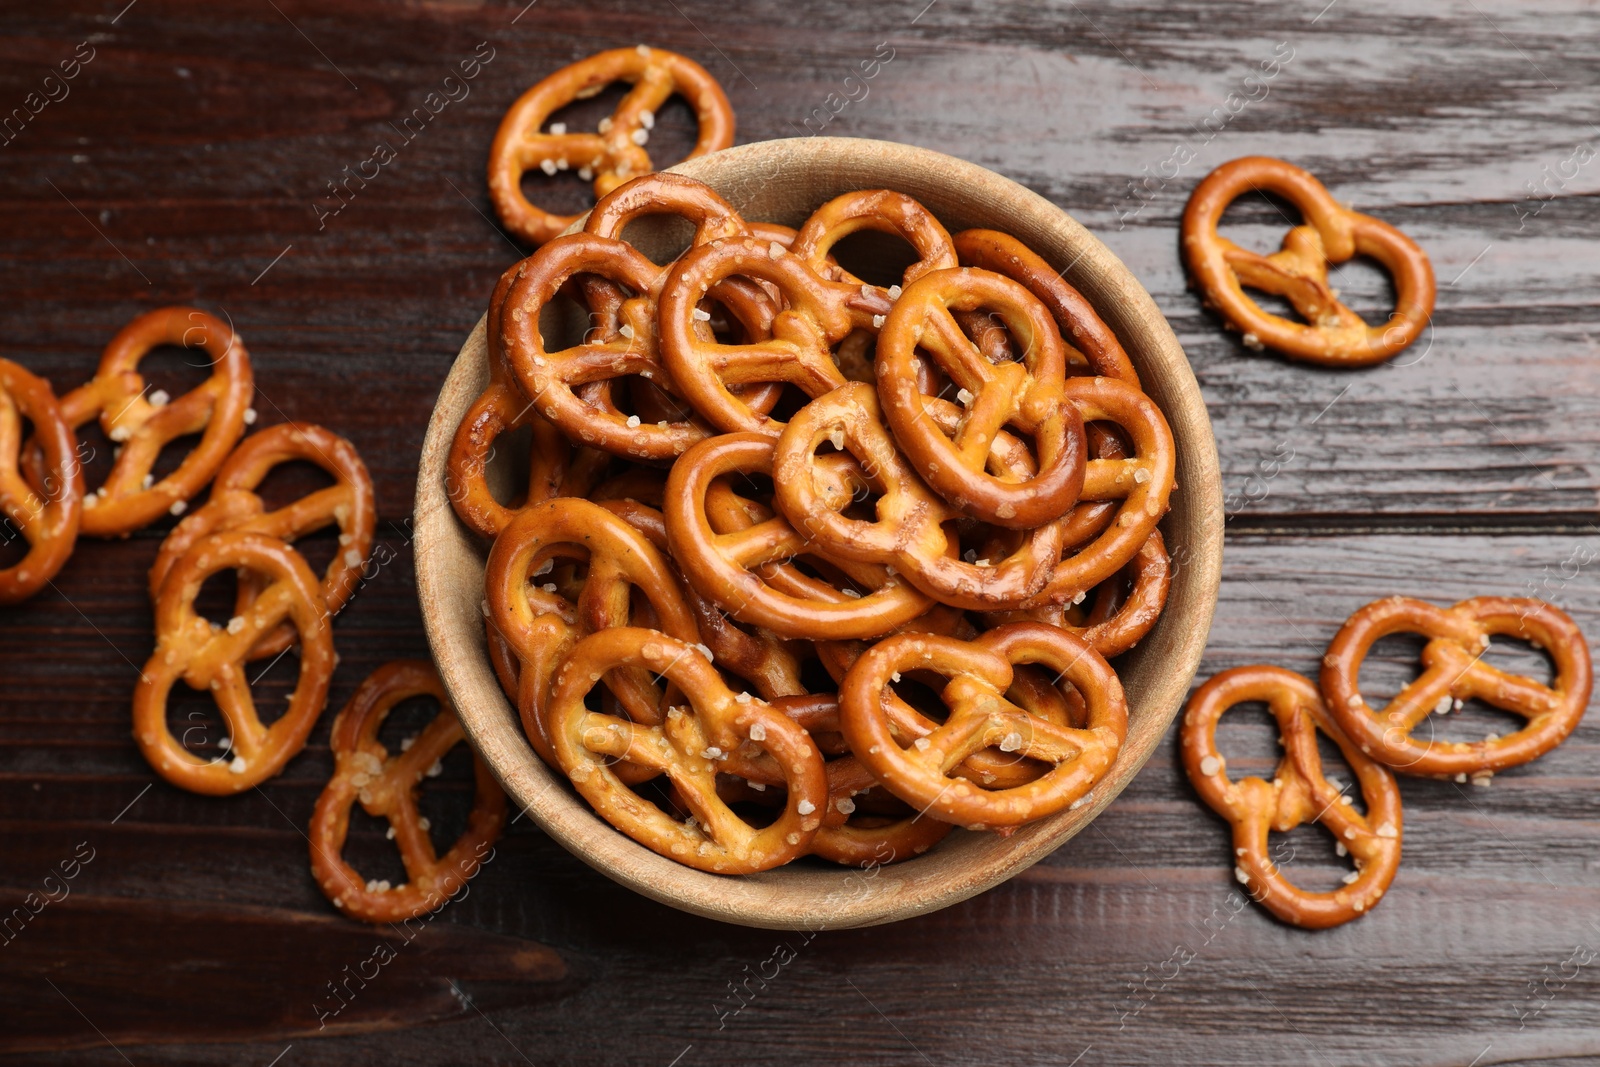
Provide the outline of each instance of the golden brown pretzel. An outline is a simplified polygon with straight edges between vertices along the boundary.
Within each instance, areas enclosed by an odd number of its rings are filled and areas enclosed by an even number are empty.
[[[860,279],[841,268],[830,256],[833,246],[840,240],[854,233],[869,230],[898,235],[911,244],[919,258],[904,270],[902,281],[907,285],[931,271],[958,266],[956,251],[949,233],[925,207],[909,196],[890,189],[849,191],[823,204],[802,224],[790,247],[817,275],[858,287],[864,284]]]
[[[586,402],[576,392],[579,387],[637,376],[667,387],[669,383],[658,357],[650,295],[662,272],[629,244],[592,234],[578,233],[553,240],[521,264],[506,295],[500,318],[504,354],[524,394],[533,400],[536,410],[562,429],[570,440],[622,457],[639,460],[668,460],[707,435],[696,423],[644,424],[641,418]],[[621,324],[616,334],[553,352],[547,350],[539,328],[540,312],[575,275],[597,275],[632,292],[620,309]]]
[[[1133,454],[1117,459],[1091,459],[1086,465],[1082,499],[1089,502],[1120,501],[1110,525],[1083,547],[1075,550],[1058,564],[1044,590],[1023,607],[1034,607],[1066,603],[1116,574],[1139,552],[1167,510],[1174,483],[1176,460],[1173,436],[1162,412],[1146,394],[1113,378],[1081,377],[1066,380],[1065,395],[1087,421],[1113,422],[1129,439]],[[1104,514],[1091,509],[1076,515],[1084,523],[1104,522]]]
[[[802,593],[791,580],[788,592],[765,565],[783,562],[807,551],[803,539],[785,519],[775,516],[738,529],[717,529],[707,508],[714,481],[727,474],[771,474],[774,439],[761,434],[738,433],[709,438],[680,457],[669,474],[664,510],[670,547],[687,582],[742,621],[764,627],[786,637],[841,639],[876,637],[928,610],[932,599],[877,564],[865,568],[873,577],[871,592],[855,598],[819,582],[810,582]]]
[[[745,237],[692,247],[669,268],[661,287],[657,325],[662,361],[678,391],[702,417],[723,432],[758,432],[776,436],[784,424],[753,408],[732,391],[732,387],[786,381],[813,398],[846,383],[830,349],[857,328],[867,327],[890,310],[888,298],[870,287],[826,280],[778,242]],[[724,281],[742,277],[772,286],[785,305],[772,321],[770,337],[738,345],[720,344],[695,327],[700,298]]]
[[[1135,387],[1141,386],[1138,376],[1119,340],[1083,296],[1041,257],[1012,236],[994,230],[970,229],[956,234],[953,240],[961,265],[979,268],[1003,275],[1022,284],[1047,307],[1070,348],[1079,352],[1093,374],[1117,378]]]
[[[585,231],[620,241],[624,228],[637,219],[652,215],[671,215],[693,224],[691,247],[751,234],[746,223],[729,203],[706,184],[671,173],[655,173],[631,180],[601,199],[586,219]],[[775,310],[767,290],[744,278],[727,278],[713,286],[698,304],[696,317],[709,330],[719,310],[727,316],[727,325],[741,328],[748,343],[769,337]],[[636,412],[644,422],[684,422],[692,412],[650,380],[632,379]],[[781,396],[781,382],[746,386],[735,392],[744,402],[763,414],[771,410]],[[622,295],[611,282],[589,275],[583,280],[591,305],[621,301]],[[657,299],[668,274],[662,267],[650,296]]]
[[[461,725],[433,665],[422,661],[395,661],[383,665],[365,679],[334,721],[330,743],[336,770],[319,797],[308,829],[312,875],[328,899],[346,916],[370,923],[395,923],[438,909],[476,873],[506,824],[507,800],[487,765],[474,753],[475,792],[466,830],[444,856],[438,856],[417,806],[417,788],[454,746],[465,741]],[[370,816],[386,818],[407,872],[407,881],[397,886],[365,880],[342,857],[352,806],[358,801]],[[402,751],[391,755],[378,740],[378,732],[389,712],[401,701],[423,695],[434,697],[440,711]]]
[[[1187,263],[1207,301],[1232,325],[1244,332],[1246,346],[1271,348],[1293,358],[1329,365],[1362,366],[1388,359],[1416,340],[1429,320],[1435,299],[1435,279],[1427,257],[1414,241],[1389,224],[1340,205],[1313,175],[1281,160],[1252,155],[1218,167],[1195,188],[1183,215],[1182,240]],[[1280,251],[1265,257],[1241,248],[1219,235],[1218,226],[1228,204],[1247,191],[1276,193],[1300,210],[1305,222],[1290,229]],[[1328,282],[1328,264],[1343,262],[1358,254],[1373,257],[1391,273],[1398,299],[1389,321],[1373,327],[1340,302]],[[1244,285],[1287,299],[1307,322],[1300,323],[1267,313],[1244,293]]]
[[[878,643],[852,666],[840,688],[841,727],[854,753],[891,793],[935,818],[974,828],[1008,827],[1044,817],[1082,799],[1111,767],[1126,734],[1128,706],[1114,670],[1082,638],[1042,623],[1015,623],[989,631],[970,642],[930,635],[901,634]],[[903,748],[891,729],[887,714],[887,689],[900,673],[927,669],[949,679],[940,695],[951,714],[937,729]],[[1029,712],[1006,697],[1013,684],[1013,663],[1039,663],[1064,676],[1088,703],[1088,718],[1084,728],[1061,727]],[[949,774],[968,757],[992,746],[1051,764],[1048,773],[1024,784],[992,790]]]
[[[672,173],[652,173],[631,180],[605,195],[588,215],[584,227],[586,232],[621,241],[626,226],[640,218],[656,215],[671,215],[685,219],[695,227],[691,246],[698,246],[716,240],[748,235],[749,231],[743,218],[725,199],[704,183]]]
[[[960,516],[928,488],[898,451],[882,420],[876,392],[870,384],[850,383],[809,403],[793,416],[775,446],[773,462],[774,501],[796,531],[830,557],[892,565],[918,588],[943,603],[958,607],[993,610],[1021,604],[1044,585],[1062,554],[1064,526],[1055,522],[1030,531],[1020,547],[1004,559],[980,564],[962,561],[945,528]],[[829,441],[855,458],[860,488],[878,491],[874,520],[852,518],[827,506],[817,485],[817,449]]]
[[[637,587],[654,610],[657,624],[669,634],[691,642],[700,640],[695,618],[684,602],[672,570],[648,539],[611,511],[587,500],[559,498],[524,509],[498,537],[490,553],[485,576],[487,617],[521,662],[518,707],[531,742],[541,755],[551,756],[545,711],[551,679],[565,654],[585,633],[630,624],[630,590]],[[551,591],[535,588],[540,570],[557,552],[574,548],[588,551],[588,572],[578,604],[569,614]],[[623,670],[607,679],[608,686],[635,721],[659,722],[662,693],[646,675]]]
[[[1203,801],[1232,824],[1236,876],[1256,899],[1281,920],[1306,928],[1321,929],[1348,922],[1373,908],[1391,883],[1400,862],[1402,821],[1400,795],[1393,775],[1363,753],[1339,730],[1309,679],[1275,666],[1251,666],[1222,671],[1194,692],[1185,711],[1181,733],[1182,758],[1187,774]],[[1353,857],[1358,872],[1344,886],[1331,892],[1309,893],[1291,884],[1269,856],[1269,831],[1287,832],[1309,820],[1322,824]],[[1216,722],[1228,708],[1250,701],[1264,701],[1278,723],[1284,752],[1270,782],[1254,776],[1231,782],[1215,740]],[[1358,781],[1367,813],[1358,813],[1349,798],[1325,778],[1315,735],[1319,729],[1338,746]]]
[[[653,851],[698,869],[725,874],[753,873],[783,864],[809,850],[828,801],[828,784],[821,755],[804,729],[757,697],[740,702],[697,648],[650,629],[620,627],[593,634],[578,643],[559,670],[553,685],[547,721],[559,765],[600,816]],[[723,757],[748,741],[772,755],[783,770],[787,795],[783,812],[765,828],[751,827],[720,800],[715,781]],[[660,725],[647,725],[587,710],[583,699],[600,676],[623,666],[636,668],[669,678],[686,697],[688,708],[671,708]],[[689,824],[676,820],[633,793],[610,766],[611,759],[661,770],[694,815]]]
[[[1028,713],[1059,726],[1083,727],[1087,721],[1087,708],[1075,691],[1070,698],[1052,684],[1052,675],[1033,665],[1014,665],[1012,683],[1005,696]],[[1050,769],[1050,764],[996,748],[975,752],[953,768],[951,773],[988,789],[1009,788],[1039,779]],[[898,696],[892,689],[885,689],[882,700],[883,715],[892,735],[903,745],[931,735],[940,725]],[[980,633],[960,611],[942,605],[897,629],[894,635],[929,634],[972,642]],[[865,642],[822,642],[817,645],[819,657],[830,674],[842,684],[850,669],[872,646]],[[929,674],[920,679],[938,688],[938,676]]]
[[[256,533],[232,530],[199,540],[170,570],[155,607],[157,647],[142,672],[133,697],[134,735],[144,756],[159,775],[178,787],[209,795],[229,795],[248,789],[277,774],[302,747],[325,704],[334,664],[331,625],[317,579],[299,554],[282,542]],[[247,661],[259,641],[287,619],[300,634],[299,678],[286,711],[268,727],[262,724],[249,689]],[[205,761],[189,753],[167,725],[167,702],[172,685],[181,680],[192,688],[210,691],[227,724],[231,757]],[[268,580],[247,611],[222,629],[198,614],[193,604],[206,578],[226,569],[245,569]]]
[[[59,572],[73,552],[82,513],[82,483],[76,439],[48,383],[8,360],[0,359],[0,515],[14,525],[30,546],[25,558],[8,568],[0,569],[0,605],[19,603],[35,594]],[[19,464],[23,449],[22,419],[32,422],[33,438],[42,452],[42,470],[37,489],[25,478]]]
[[[1331,712],[1345,732],[1373,758],[1405,774],[1463,779],[1526,763],[1562,743],[1586,711],[1593,683],[1588,645],[1572,618],[1548,603],[1530,598],[1476,597],[1444,609],[1417,599],[1395,596],[1366,605],[1350,617],[1333,640],[1323,661],[1321,684]],[[1417,633],[1430,638],[1422,653],[1423,673],[1380,711],[1372,709],[1358,692],[1359,670],[1374,641],[1395,633]],[[1473,697],[1526,719],[1526,726],[1505,736],[1471,743],[1414,740],[1411,733],[1429,714]],[[1506,673],[1482,661],[1492,635],[1504,635],[1533,643],[1549,655],[1557,670],[1553,686],[1548,687],[1528,677]]]
[[[997,273],[971,268],[934,271],[908,286],[883,324],[876,351],[878,390],[885,416],[904,452],[931,487],[963,513],[1000,526],[1030,530],[1059,518],[1076,502],[1083,485],[1086,451],[1083,422],[1077,407],[1064,401],[1065,351],[1058,329],[1045,306],[1022,285]],[[926,411],[915,365],[918,349],[934,360],[960,390],[956,397],[967,413],[952,440]],[[1023,352],[1022,360],[993,363],[980,352],[952,318],[952,310],[972,311],[986,309],[1000,316]],[[1008,424],[1036,439],[1038,472],[1020,483],[989,474],[986,461],[996,436]]]
[[[593,177],[596,197],[604,196],[631,177],[655,170],[644,145],[654,124],[656,110],[675,93],[684,97],[695,110],[700,130],[690,158],[732,146],[735,122],[731,107],[718,82],[697,63],[677,53],[640,45],[635,48],[604,51],[559,70],[525,92],[505,114],[491,148],[489,162],[489,192],[502,222],[515,234],[534,245],[543,244],[567,228],[576,217],[551,214],[529,203],[521,189],[522,174],[537,165],[550,174],[571,168],[584,178]],[[609,118],[601,121],[599,133],[540,132],[550,115],[574,101],[591,96],[617,80],[634,85]]]
[[[162,584],[173,565],[201,538],[230,529],[260,533],[289,544],[312,532],[336,524],[340,531],[339,543],[321,584],[328,611],[336,615],[354,594],[369,557],[376,526],[375,499],[370,475],[352,443],[322,427],[302,423],[283,423],[252,434],[230,455],[218,474],[206,504],[179,523],[166,538],[148,575],[151,600],[158,600]],[[335,482],[269,514],[255,490],[275,465],[298,460],[315,464],[334,477]],[[287,622],[269,634],[250,652],[253,659],[277,654],[293,643],[294,629]],[[249,574],[241,574],[234,615],[246,615],[260,583]]]
[[[1071,602],[1017,611],[987,613],[984,620],[992,625],[1031,620],[1059,626],[1084,638],[1103,656],[1109,659],[1135,647],[1153,628],[1164,608],[1171,581],[1171,562],[1160,531],[1156,529],[1121,573],[1095,587],[1088,609],[1080,611]]]
[[[68,424],[75,430],[97,416],[102,430],[120,449],[109,477],[96,493],[85,496],[81,533],[105,538],[130,533],[169,513],[181,514],[189,501],[210,481],[244,433],[253,392],[253,379],[248,354],[230,326],[199,310],[186,307],[168,307],[145,313],[125,326],[108,344],[94,379],[62,397],[61,408]],[[153,348],[168,344],[202,349],[210,359],[211,378],[182,396],[167,402],[159,392],[150,393],[137,365]],[[172,473],[157,481],[150,474],[163,448],[175,439],[201,433],[201,439]]]

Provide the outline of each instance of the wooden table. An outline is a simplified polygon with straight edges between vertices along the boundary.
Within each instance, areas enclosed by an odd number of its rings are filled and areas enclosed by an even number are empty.
[[[1350,610],[1392,592],[1448,603],[1471,594],[1540,592],[1600,633],[1596,496],[1600,482],[1599,257],[1595,9],[1574,3],[1539,14],[1501,0],[1201,4],[723,3],[222,0],[70,0],[10,7],[0,18],[0,108],[45,88],[57,96],[0,146],[0,352],[67,388],[85,379],[114,330],[144,309],[181,301],[230,316],[254,356],[261,421],[316,420],[355,440],[374,473],[381,513],[377,567],[338,625],[334,708],[383,660],[424,655],[406,531],[419,445],[436,390],[500,271],[521,253],[490,221],[483,162],[500,114],[519,91],[560,65],[599,49],[645,41],[695,55],[727,86],[743,142],[821,132],[913,142],[984,164],[1048,196],[1099,233],[1151,290],[1187,349],[1211,408],[1231,505],[1223,592],[1202,674],[1264,660],[1307,672]],[[82,546],[54,591],[0,615],[0,890],[6,914],[31,891],[57,897],[0,945],[0,1046],[22,1063],[631,1064],[1573,1063],[1600,1053],[1600,725],[1587,721],[1561,749],[1484,787],[1406,780],[1405,864],[1381,908],[1358,923],[1317,935],[1281,926],[1239,894],[1223,824],[1195,801],[1169,742],[1093,828],[1023,876],[962,906],[886,928],[787,936],[695,920],[622,891],[519,821],[462,901],[408,938],[342,920],[311,882],[303,831],[329,765],[327,716],[303,756],[261,790],[220,801],[157,782],[130,740],[129,692],[152,643],[144,576],[164,529]],[[1441,290],[1432,328],[1418,346],[1384,368],[1329,373],[1247,350],[1186,291],[1175,234],[1187,192],[1214,165],[1251,152],[1284,156],[1320,174],[1338,197],[1404,227],[1431,255]],[[467,88],[402,145],[394,127],[474,54],[489,57]],[[1322,830],[1289,834],[1296,877],[1325,888],[1343,873]],[[1276,755],[1271,729],[1245,715],[1226,735],[1237,771],[1266,772]],[[1381,319],[1390,294],[1380,272],[1358,264],[1337,272],[1348,302]],[[1230,232],[1267,249],[1285,229],[1274,205],[1257,199],[1230,214]],[[329,185],[357,168],[381,138],[399,151],[335,216]],[[893,59],[835,115],[828,100],[862,59],[891,49]],[[356,852],[377,878],[397,869],[373,824],[360,824]],[[651,147],[663,159],[690,139],[687,112],[667,109]],[[461,753],[436,791],[443,820],[465,807]],[[1371,674],[1395,683],[1417,646],[1395,643]],[[181,387],[198,373],[171,355],[156,377]],[[293,680],[286,660],[257,689],[281,697]],[[76,78],[44,82],[77,54]]]

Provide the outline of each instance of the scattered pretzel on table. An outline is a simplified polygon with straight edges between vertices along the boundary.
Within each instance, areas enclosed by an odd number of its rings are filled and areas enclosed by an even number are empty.
[[[1206,300],[1230,324],[1243,332],[1247,347],[1268,347],[1296,359],[1335,366],[1363,366],[1387,360],[1412,343],[1428,323],[1435,301],[1435,280],[1429,260],[1415,242],[1391,225],[1340,205],[1313,175],[1284,161],[1253,155],[1225,163],[1202,180],[1191,195],[1182,220],[1182,244],[1188,265]],[[1279,252],[1264,256],[1241,248],[1217,233],[1226,207],[1246,191],[1281,195],[1300,211],[1305,221],[1290,229]],[[1373,327],[1342,303],[1328,281],[1328,267],[1359,254],[1378,260],[1392,276],[1398,300],[1389,321]],[[1300,323],[1266,312],[1244,292],[1245,285],[1287,299],[1307,322]]]
[[[1571,618],[1550,604],[1529,598],[1475,597],[1444,609],[1417,599],[1396,596],[1368,604],[1352,615],[1334,638],[1323,661],[1321,684],[1332,714],[1346,734],[1373,758],[1402,773],[1467,781],[1528,762],[1562,743],[1586,711],[1593,684],[1588,643]],[[1359,692],[1359,670],[1373,644],[1383,636],[1412,632],[1429,638],[1422,652],[1423,673],[1381,710],[1372,709]],[[1421,741],[1414,736],[1417,727],[1433,713],[1448,710],[1455,702],[1476,698],[1523,718],[1527,724],[1512,733],[1475,742]],[[1548,687],[1530,678],[1501,671],[1481,660],[1495,634],[1530,642],[1548,654],[1557,668],[1554,684]]]
[[[200,539],[169,571],[155,606],[157,645],[141,674],[133,696],[133,733],[146,760],[166,781],[193,792],[218,796],[242,792],[276,775],[301,748],[324,707],[335,662],[330,621],[318,581],[300,555],[283,542],[258,533],[230,531]],[[258,643],[286,620],[298,631],[299,677],[286,711],[269,726],[262,724],[250,691],[247,664]],[[168,694],[178,681],[211,694],[228,725],[227,755],[207,761],[189,752],[172,733],[167,721]],[[265,579],[246,611],[221,628],[197,613],[194,602],[207,578],[229,568],[247,570]]]
[[[434,667],[425,661],[396,661],[385,664],[364,680],[334,721],[330,742],[336,770],[318,799],[308,830],[312,874],[325,895],[345,916],[375,924],[399,922],[439,908],[477,873],[506,824],[507,799],[486,764],[474,753],[474,801],[465,831],[444,855],[439,857],[429,833],[429,821],[418,813],[417,791],[424,778],[436,774],[441,759],[464,738],[461,724]],[[398,886],[364,878],[342,858],[352,808],[358,801],[369,815],[386,819],[406,870],[407,880]],[[433,696],[440,711],[400,752],[391,754],[378,740],[378,733],[390,711],[402,701],[418,696]]]
[[[1274,666],[1232,668],[1215,676],[1194,692],[1183,716],[1180,743],[1184,768],[1202,800],[1232,825],[1236,877],[1260,903],[1280,919],[1304,928],[1319,929],[1343,924],[1371,910],[1390,886],[1400,863],[1402,820],[1400,796],[1393,774],[1358,748],[1339,728],[1310,680]],[[1330,892],[1308,892],[1293,885],[1269,856],[1269,832],[1285,833],[1308,821],[1320,823],[1334,835],[1341,855],[1349,851],[1357,868],[1341,888]],[[1284,752],[1270,782],[1254,776],[1232,781],[1226,774],[1226,760],[1216,748],[1215,729],[1219,718],[1234,705],[1255,701],[1265,702],[1278,724]],[[1315,736],[1319,730],[1336,744],[1356,777],[1367,812],[1356,812],[1351,798],[1325,778]]]
[[[576,217],[552,214],[530,203],[521,190],[522,174],[536,166],[552,175],[571,168],[584,180],[593,179],[596,196],[603,196],[628,179],[655,169],[645,147],[658,108],[674,94],[682,95],[695,111],[700,130],[690,158],[732,146],[734,135],[734,113],[721,87],[703,67],[680,54],[640,44],[636,48],[607,50],[565,67],[528,89],[507,111],[496,134],[489,156],[489,191],[499,216],[509,230],[536,246],[560,234]],[[634,86],[595,133],[567,132],[564,127],[543,129],[550,116],[574,101],[594,96],[607,85],[621,80]]]
[[[60,409],[73,430],[98,417],[102,430],[119,449],[111,473],[96,493],[85,495],[81,533],[98,537],[124,536],[167,514],[179,515],[213,477],[246,430],[254,388],[249,356],[231,327],[203,311],[185,307],[167,307],[143,314],[124,327],[107,346],[94,379],[62,397]],[[137,368],[142,358],[159,345],[176,345],[203,351],[213,372],[207,381],[175,400],[150,390]],[[164,446],[191,433],[202,437],[174,472],[156,481],[151,472]]]
[[[158,599],[164,579],[174,564],[201,538],[230,529],[259,533],[289,543],[332,524],[340,529],[338,545],[321,583],[328,611],[336,615],[354,594],[369,556],[376,527],[376,507],[371,477],[352,443],[321,427],[309,424],[283,423],[250,435],[228,458],[215,479],[207,503],[180,522],[165,539],[149,574],[151,600]],[[315,464],[334,477],[335,484],[312,493],[270,513],[255,490],[275,466],[298,460]],[[251,653],[253,659],[279,654],[294,641],[294,628],[286,623],[266,635]],[[258,590],[259,579],[244,571],[239,582],[235,615],[244,616]]]
[[[11,523],[30,546],[24,559],[0,571],[0,605],[17,604],[34,595],[54,578],[71,555],[76,542],[82,510],[82,486],[77,440],[48,383],[8,360],[0,359],[0,515]],[[19,465],[23,450],[22,419],[32,422],[34,440],[42,451],[41,475],[32,486]]]

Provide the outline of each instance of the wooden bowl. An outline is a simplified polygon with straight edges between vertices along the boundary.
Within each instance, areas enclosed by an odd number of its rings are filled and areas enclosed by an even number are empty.
[[[498,683],[486,651],[482,604],[485,548],[454,516],[445,487],[445,466],[451,440],[462,415],[488,381],[484,322],[470,334],[441,390],[422,452],[415,520],[415,561],[423,618],[435,658],[471,741],[517,804],[561,844],[599,871],[650,898],[714,919],[772,929],[846,928],[890,922],[942,908],[980,893],[1040,860],[1086,826],[1132,779],[1153,751],[1186,697],[1211,625],[1220,576],[1223,519],[1217,455],[1206,408],[1184,353],[1156,305],[1124,265],[1095,237],[1053,204],[999,175],[952,157],[905,145],[845,138],[804,138],[756,143],[688,161],[672,169],[711,185],[748,218],[796,226],[819,205],[842,192],[871,188],[895,188],[923,202],[951,231],[984,226],[1013,234],[1063,272],[1121,339],[1149,394],[1167,415],[1177,444],[1177,489],[1162,528],[1176,567],[1166,610],[1150,635],[1117,662],[1131,709],[1127,741],[1108,777],[1094,789],[1091,802],[1024,827],[1009,838],[958,829],[920,858],[871,869],[842,869],[808,859],[762,874],[731,877],[703,873],[657,855],[611,827],[535,755]],[[674,234],[646,218],[627,235],[660,263]]]

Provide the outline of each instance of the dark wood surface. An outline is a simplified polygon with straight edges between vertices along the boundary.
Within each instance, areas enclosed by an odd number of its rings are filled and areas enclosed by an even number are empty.
[[[1438,601],[1536,588],[1598,632],[1600,253],[1597,13],[1586,5],[1391,2],[1065,4],[644,3],[292,0],[75,0],[8,6],[0,17],[0,110],[10,111],[86,41],[95,58],[0,151],[0,351],[67,389],[85,378],[113,331],[144,309],[184,301],[230,315],[254,356],[262,422],[314,419],[355,440],[378,482],[380,566],[338,624],[334,707],[381,661],[424,654],[405,527],[425,420],[450,361],[517,248],[489,222],[483,162],[501,111],[532,81],[593,50],[645,41],[695,55],[727,86],[744,141],[793,136],[879,41],[895,56],[825,132],[912,142],[988,165],[1053,199],[1099,233],[1146,284],[1180,335],[1210,405],[1232,507],[1221,601],[1202,673],[1263,660],[1310,672],[1340,620],[1368,599],[1399,592]],[[143,577],[163,530],[82,546],[54,591],[0,615],[0,913],[77,859],[69,891],[0,948],[0,1047],[19,1063],[743,1064],[1574,1063],[1600,1058],[1600,964],[1600,905],[1600,722],[1585,722],[1562,749],[1483,788],[1406,780],[1405,862],[1384,904],[1361,922],[1316,935],[1284,927],[1244,900],[1232,879],[1225,826],[1197,803],[1169,743],[1091,829],[1025,875],[962,906],[882,929],[783,936],[692,919],[622,891],[520,820],[462,901],[410,937],[338,918],[310,881],[303,830],[329,766],[326,718],[304,754],[263,789],[224,801],[195,797],[156,781],[129,738],[129,691],[152,642]],[[1430,337],[1387,367],[1340,374],[1247,351],[1185,291],[1175,229],[1188,190],[1215,164],[1260,151],[1316,171],[1340,198],[1406,228],[1431,254],[1441,291]],[[495,55],[470,87],[319,232],[315,204],[483,41]],[[1289,834],[1295,875],[1323,887],[1339,875],[1325,833]],[[1227,731],[1237,770],[1265,771],[1274,749],[1263,719]],[[1275,206],[1255,200],[1229,214],[1230,231],[1265,248],[1282,234]],[[1381,317],[1389,291],[1379,271],[1356,264],[1336,281],[1357,308]],[[447,826],[466,806],[460,754],[430,800]],[[376,878],[393,869],[378,830],[360,824],[354,851]],[[652,147],[663,158],[690,139],[687,112],[666,109]],[[381,937],[397,958],[354,985]],[[333,981],[354,992],[319,1032]],[[1398,681],[1409,648],[1396,646],[1377,668]],[[286,662],[258,687],[280,696],[293,679]],[[797,954],[774,978],[769,960],[784,941]]]

